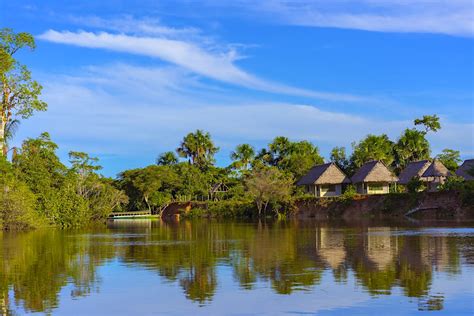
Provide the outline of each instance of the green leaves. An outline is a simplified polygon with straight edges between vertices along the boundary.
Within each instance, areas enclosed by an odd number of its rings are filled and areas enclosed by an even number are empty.
[[[351,159],[351,161],[357,168],[361,166],[365,163],[372,160],[379,160],[383,161],[386,165],[390,165],[394,162],[393,147],[393,143],[385,133],[379,136],[369,134],[366,138],[358,143],[353,143],[353,153]]]
[[[176,150],[179,156],[184,158],[188,158],[192,164],[199,166],[201,168],[205,168],[213,165],[214,161],[214,154],[218,152],[219,148],[215,146],[213,142],[209,133],[201,130],[197,130],[193,133],[186,135],[180,145]]]
[[[441,125],[439,121],[439,117],[436,115],[425,115],[420,119],[415,119],[414,122],[415,126],[419,125],[423,125],[425,129],[425,133],[429,132],[430,131],[437,132],[440,128],[441,130]]]
[[[31,73],[26,66],[22,65],[15,60],[13,55],[21,49],[27,47],[31,49],[35,49],[35,42],[33,36],[27,33],[15,33],[10,29],[0,29],[0,89],[1,93],[0,116],[0,155],[6,155],[6,129],[10,122],[19,118],[26,119],[32,116],[35,111],[45,111],[48,105],[39,99],[43,87],[37,82],[32,79]]]

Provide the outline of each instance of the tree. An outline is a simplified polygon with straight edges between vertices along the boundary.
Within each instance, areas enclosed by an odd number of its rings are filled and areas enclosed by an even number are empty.
[[[167,151],[159,155],[156,161],[156,163],[157,165],[166,166],[174,165],[178,163],[178,158],[175,153],[171,151]]]
[[[319,153],[319,148],[308,141],[291,142],[288,138],[282,136],[278,136],[268,145],[268,149],[262,149],[255,159],[254,166],[265,165],[278,167],[281,170],[289,172],[296,178],[300,177],[308,171],[312,167],[317,164],[322,164],[324,160]]]
[[[4,137],[3,154],[6,157],[10,148],[10,141],[12,140],[18,129],[20,122],[18,119],[13,119],[15,120],[11,120],[6,124],[5,129]]]
[[[347,171],[349,167],[349,160],[347,159],[346,152],[346,148],[344,147],[334,147],[331,152],[330,155],[330,161],[335,163],[339,168],[345,172],[347,172]]]
[[[304,175],[310,169],[315,165],[324,163],[324,160],[319,153],[319,149],[311,143],[307,141],[302,141],[298,142],[291,142],[287,153],[279,159],[277,167],[281,170],[291,173],[294,178],[298,179]]]
[[[234,162],[233,165],[238,169],[248,170],[250,164],[255,157],[255,151],[253,147],[251,145],[247,144],[241,144],[236,147],[236,149],[231,154],[231,158]]]
[[[19,118],[26,119],[33,115],[33,111],[43,111],[47,109],[47,104],[39,99],[41,93],[42,87],[38,82],[32,80],[31,73],[26,66],[20,64],[13,58],[14,54],[24,47],[35,48],[34,38],[29,33],[15,33],[10,29],[0,29],[0,59],[6,60],[7,64],[2,66],[0,72],[1,95],[0,114],[0,155],[4,155],[4,148],[6,145],[6,128],[11,121]]]
[[[378,136],[374,135],[369,135],[364,139],[358,143],[353,143],[353,153],[351,157],[351,163],[357,168],[361,166],[365,163],[372,160],[379,160],[383,161],[387,165],[391,165],[394,160],[393,149],[393,143],[386,134]]]
[[[254,168],[249,176],[245,180],[245,184],[247,192],[253,199],[256,204],[258,210],[259,216],[266,212],[268,205],[273,205],[274,209],[279,207],[281,203],[288,202],[291,196],[293,185],[293,179],[281,171],[274,167],[264,167],[260,168]]]
[[[397,142],[394,147],[394,151],[396,160],[396,167],[400,170],[404,169],[409,162],[417,161],[431,158],[430,157],[430,145],[428,141],[425,137],[426,134],[415,129],[406,129]]]
[[[180,147],[176,150],[180,157],[186,158],[190,159],[190,162],[202,168],[208,167],[214,163],[214,154],[220,149],[214,145],[214,144],[209,133],[201,130],[196,130],[196,132],[186,135],[180,145]]]
[[[453,172],[457,171],[459,164],[463,161],[460,157],[460,151],[458,151],[450,149],[443,149],[442,153],[436,156],[436,158],[444,164],[446,168]]]
[[[437,132],[440,128],[441,130],[441,125],[439,121],[439,117],[436,115],[425,115],[420,119],[415,119],[414,122],[415,125],[423,125],[425,129],[425,133],[427,133],[430,131]]]
[[[77,192],[80,196],[84,198],[88,198],[90,193],[94,188],[94,184],[98,183],[98,176],[94,172],[102,169],[102,167],[95,164],[98,162],[98,158],[94,158],[90,157],[87,153],[71,151],[69,154],[69,160],[72,166],[72,171],[76,174],[78,178],[77,185]]]

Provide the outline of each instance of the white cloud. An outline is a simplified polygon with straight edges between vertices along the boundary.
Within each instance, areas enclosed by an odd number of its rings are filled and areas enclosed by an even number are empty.
[[[176,65],[200,75],[220,81],[238,85],[257,90],[281,94],[297,95],[334,101],[358,101],[367,100],[366,98],[345,94],[311,91],[276,83],[259,78],[239,68],[234,63],[237,55],[235,51],[217,52],[209,51],[193,42],[162,37],[145,37],[122,34],[115,34],[103,32],[97,33],[83,31],[75,32],[49,30],[38,37],[41,39],[57,43],[73,45],[82,47],[103,49],[157,58]]]
[[[120,64],[101,67],[91,67],[73,76],[42,78],[40,82],[45,82],[44,98],[49,104],[49,112],[38,114],[23,123],[17,140],[37,135],[46,128],[64,151],[75,150],[86,151],[99,156],[114,156],[117,168],[125,169],[151,163],[157,154],[166,150],[173,150],[185,134],[198,128],[208,130],[222,149],[221,157],[225,159],[232,148],[239,143],[248,142],[258,147],[266,144],[275,136],[284,135],[296,140],[308,139],[321,147],[323,153],[327,153],[332,146],[350,146],[351,141],[357,141],[369,133],[386,133],[394,140],[403,129],[412,124],[411,120],[383,120],[360,115],[354,115],[325,110],[313,105],[252,101],[217,90],[176,67],[147,68]],[[458,124],[443,120],[443,129],[438,133],[430,136],[435,154],[445,147],[461,150],[463,155],[472,155],[474,124]],[[105,164],[105,173],[112,175],[119,170]]]
[[[232,5],[251,13],[258,14],[261,18],[263,14],[273,21],[278,21],[289,24],[306,26],[339,28],[386,32],[404,32],[435,33],[459,36],[474,36],[474,6],[472,0],[441,0],[437,1],[429,0],[270,0],[258,2],[245,0],[230,4],[211,0],[206,2],[211,5],[221,6]]]

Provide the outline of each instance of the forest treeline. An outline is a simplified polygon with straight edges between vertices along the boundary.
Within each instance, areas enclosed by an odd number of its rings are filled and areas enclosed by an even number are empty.
[[[47,105],[41,98],[41,85],[33,79],[30,71],[15,58],[17,51],[36,48],[34,39],[29,33],[16,33],[9,29],[0,29],[1,120],[0,130],[0,225],[4,228],[20,228],[43,225],[78,226],[95,221],[102,221],[114,210],[148,210],[155,212],[171,201],[211,200],[220,199],[218,208],[242,215],[265,215],[268,210],[278,213],[287,206],[301,193],[294,187],[295,181],[312,167],[325,161],[316,145],[308,141],[293,141],[283,136],[277,137],[263,149],[257,150],[249,144],[239,144],[231,154],[232,163],[224,168],[215,165],[215,155],[219,150],[208,132],[198,130],[185,136],[176,150],[163,153],[157,157],[156,164],[143,168],[123,171],[114,179],[102,177],[97,159],[82,152],[70,152],[68,167],[56,155],[57,146],[46,132],[35,138],[25,140],[19,148],[10,148],[10,143],[21,121],[30,117],[37,111],[46,111]],[[414,121],[414,125],[404,130],[398,139],[392,140],[386,135],[371,135],[352,145],[352,153],[348,155],[345,147],[335,147],[328,158],[350,175],[365,162],[372,160],[381,160],[397,173],[409,162],[432,157],[430,145],[425,135],[437,132],[441,127],[438,115],[428,115]],[[461,161],[459,151],[445,149],[437,158],[453,171]],[[225,185],[226,191],[214,196],[211,188],[220,184]]]

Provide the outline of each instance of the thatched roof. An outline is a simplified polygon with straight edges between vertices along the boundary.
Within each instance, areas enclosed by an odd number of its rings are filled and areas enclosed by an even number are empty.
[[[400,173],[399,178],[399,183],[405,185],[409,183],[413,178],[417,177],[421,177],[426,170],[430,165],[430,161],[428,160],[420,160],[422,161],[411,162],[407,165],[405,169]]]
[[[438,177],[446,177],[451,175],[451,172],[438,160],[434,160],[431,164],[425,171],[422,175],[423,178]]]
[[[297,185],[330,184],[335,184],[350,183],[350,179],[345,175],[335,163],[328,163],[324,164],[315,166],[305,175],[297,182]]]
[[[353,183],[372,182],[395,182],[399,179],[387,168],[383,162],[379,161],[371,161],[366,163],[362,166],[359,169],[351,179]]]
[[[468,173],[472,170],[474,170],[474,159],[468,159],[470,160],[465,160],[461,166],[456,171],[456,175],[457,175],[464,178],[466,180],[474,180],[474,175]]]

